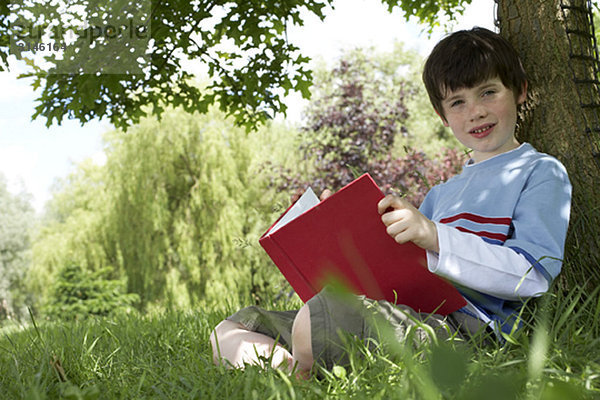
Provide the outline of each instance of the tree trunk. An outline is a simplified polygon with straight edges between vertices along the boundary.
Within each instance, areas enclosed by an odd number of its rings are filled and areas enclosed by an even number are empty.
[[[569,232],[566,249],[566,257],[561,280],[563,285],[581,285],[589,279],[588,283],[592,288],[600,285],[600,259],[599,255],[600,229],[600,100],[595,40],[592,35],[593,27],[585,0],[497,0],[500,33],[510,41],[521,55],[529,79],[529,91],[528,100],[521,110],[520,121],[517,135],[520,141],[527,141],[539,150],[556,156],[567,168],[573,187],[573,200]]]

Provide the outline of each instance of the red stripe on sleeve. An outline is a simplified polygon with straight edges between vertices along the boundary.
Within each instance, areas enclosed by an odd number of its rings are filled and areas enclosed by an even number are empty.
[[[486,217],[470,213],[461,213],[454,216],[441,219],[440,222],[443,223],[449,223],[454,222],[461,219],[465,219],[473,222],[485,224],[492,224],[505,225],[509,226],[512,220],[511,218],[502,217],[498,218],[490,217]]]
[[[473,234],[477,235],[478,236],[501,241],[501,242],[505,242],[507,238],[506,234],[495,233],[483,231],[479,231],[477,232],[461,227],[454,227],[457,229],[462,232]]]

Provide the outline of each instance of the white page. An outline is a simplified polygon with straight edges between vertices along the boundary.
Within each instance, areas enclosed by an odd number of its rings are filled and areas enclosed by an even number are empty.
[[[276,231],[308,210],[319,203],[320,201],[311,188],[309,187],[304,193],[294,204],[278,222],[269,230],[268,235]]]

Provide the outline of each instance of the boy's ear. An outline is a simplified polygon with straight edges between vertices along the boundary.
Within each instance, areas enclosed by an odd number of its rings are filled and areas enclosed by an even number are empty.
[[[449,127],[449,125],[447,121],[444,116],[442,116],[438,110],[434,108],[434,110],[438,116],[439,116],[442,121],[442,122],[445,127]]]
[[[527,90],[528,84],[526,80],[523,85],[522,90],[517,99],[517,104],[522,104],[525,102],[527,95]]]

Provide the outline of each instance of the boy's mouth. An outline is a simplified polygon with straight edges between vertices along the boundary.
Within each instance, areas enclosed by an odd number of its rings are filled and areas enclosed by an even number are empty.
[[[477,138],[482,138],[488,136],[492,131],[496,124],[486,124],[477,127],[469,131],[469,134]]]

